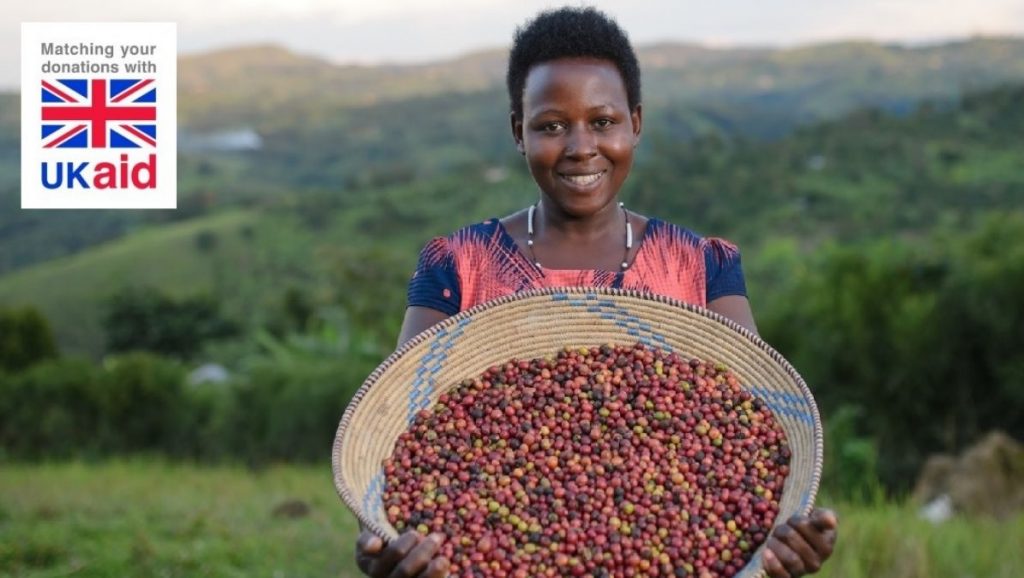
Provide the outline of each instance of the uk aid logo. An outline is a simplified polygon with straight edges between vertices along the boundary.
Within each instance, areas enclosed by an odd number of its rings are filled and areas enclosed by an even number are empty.
[[[153,78],[139,79],[78,79],[42,80],[41,135],[44,149],[155,149],[157,134],[157,91]],[[59,161],[41,163],[41,184],[48,189],[90,189],[154,189],[157,184],[157,155],[150,151],[143,160],[130,163],[128,154],[119,154],[116,162],[87,162]]]
[[[172,23],[27,23],[22,25],[22,208],[176,208],[176,30]]]

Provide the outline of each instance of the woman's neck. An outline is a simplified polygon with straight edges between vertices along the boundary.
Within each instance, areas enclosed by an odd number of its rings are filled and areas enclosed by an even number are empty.
[[[595,214],[580,217],[574,216],[558,209],[554,203],[547,202],[542,198],[538,204],[535,217],[535,234],[540,235],[560,237],[568,241],[586,243],[602,238],[612,231],[622,231],[625,226],[625,213],[617,202],[610,203]]]

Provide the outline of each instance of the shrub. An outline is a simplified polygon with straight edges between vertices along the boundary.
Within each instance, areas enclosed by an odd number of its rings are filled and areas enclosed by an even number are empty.
[[[12,308],[0,308],[0,369],[6,369],[15,371],[23,369],[41,360],[57,357],[57,349],[49,323],[35,307]]]
[[[101,445],[97,435],[102,419],[102,408],[97,396],[101,375],[92,363],[83,359],[56,359],[41,362],[18,374],[0,374],[0,446],[8,456],[17,458],[64,457],[82,451],[97,451]]]

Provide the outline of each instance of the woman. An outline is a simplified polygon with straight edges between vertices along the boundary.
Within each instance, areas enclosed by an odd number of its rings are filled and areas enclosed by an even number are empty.
[[[642,125],[639,65],[628,39],[615,22],[593,9],[565,8],[542,14],[517,32],[507,72],[512,135],[541,192],[537,203],[504,218],[471,225],[447,237],[434,239],[423,250],[409,289],[409,302],[399,339],[400,344],[443,319],[490,299],[532,288],[554,286],[608,286],[642,290],[674,297],[713,310],[756,332],[736,248],[723,240],[703,238],[686,229],[629,211],[618,200],[618,192],[629,173]],[[770,536],[764,556],[765,568],[773,578],[793,578],[817,570],[833,549],[838,521],[831,511],[817,509],[809,516],[794,516]],[[385,546],[379,538],[364,530],[357,544],[357,564],[367,576],[445,577],[449,562],[437,554],[443,535],[425,537],[411,530]]]

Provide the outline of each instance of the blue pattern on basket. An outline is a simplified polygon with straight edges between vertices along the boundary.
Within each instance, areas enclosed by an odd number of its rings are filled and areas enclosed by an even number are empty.
[[[434,375],[441,370],[448,356],[448,352],[463,333],[465,326],[469,324],[472,319],[468,317],[458,322],[450,332],[445,328],[440,329],[431,342],[427,353],[420,358],[409,394],[407,424],[411,424],[414,420],[417,412],[428,407],[436,385]]]
[[[376,506],[381,505],[382,496],[385,484],[385,480],[383,470],[381,470],[372,478],[362,501],[362,511],[370,514],[382,521],[386,522],[386,519],[381,519],[382,507],[371,508],[371,505]]]
[[[801,499],[801,501],[797,511],[802,513],[808,505],[810,500],[810,489],[806,490]]]
[[[777,414],[791,417],[813,427],[814,421],[807,399],[802,396],[791,393],[772,390],[758,386],[751,386],[747,388],[754,395],[768,403],[771,410]],[[810,487],[802,495],[797,511],[802,513],[810,502]]]
[[[586,294],[581,298],[572,298],[566,293],[559,292],[552,295],[554,301],[567,301],[571,306],[583,308],[588,312],[596,314],[602,319],[608,320],[625,329],[627,334],[633,337],[646,346],[655,347],[669,353],[674,350],[663,335],[654,331],[651,325],[634,315],[626,308],[607,298],[594,294]]]
[[[746,388],[753,394],[766,402],[774,413],[791,417],[810,425],[815,424],[807,400],[802,396],[787,392],[771,390],[757,386],[750,386]]]

